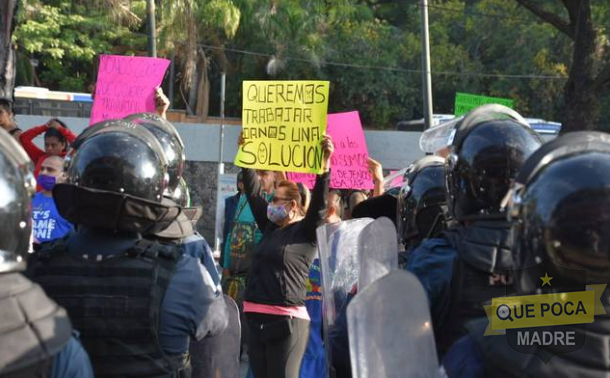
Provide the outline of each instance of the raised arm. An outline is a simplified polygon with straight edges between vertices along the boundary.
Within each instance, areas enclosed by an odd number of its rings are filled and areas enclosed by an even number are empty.
[[[33,143],[33,139],[39,135],[47,131],[50,128],[46,125],[47,124],[31,128],[23,132],[20,136],[20,141],[24,149],[27,153],[31,160],[36,164],[40,157],[46,153]]]
[[[59,126],[60,127],[56,127],[56,128],[66,139],[70,144],[74,142],[74,141],[77,137],[77,135],[75,134],[69,129],[65,127]]]
[[[327,207],[327,198],[329,189],[330,175],[330,158],[334,150],[334,146],[330,137],[326,135],[322,143],[322,147],[324,154],[323,169],[323,173],[316,178],[316,182],[313,190],[311,202],[305,217],[302,222],[307,238],[312,242],[316,242],[316,229],[325,222]]]
[[[314,243],[316,240],[316,230],[320,225],[324,224],[327,210],[327,198],[329,190],[330,173],[329,171],[317,176],[315,185],[312,194],[311,202],[306,214],[305,218],[301,221],[308,239]]]
[[[247,197],[248,202],[259,229],[264,232],[270,221],[267,217],[267,209],[268,203],[267,198],[263,194],[261,185],[254,169],[242,168],[244,189]]]
[[[368,170],[372,177],[374,182],[374,191],[372,197],[376,197],[380,196],[384,193],[383,180],[383,169],[381,163],[369,157],[368,164]]]

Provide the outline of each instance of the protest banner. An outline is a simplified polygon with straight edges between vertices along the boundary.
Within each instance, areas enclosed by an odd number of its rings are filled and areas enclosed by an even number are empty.
[[[510,108],[513,108],[514,101],[510,99],[484,96],[462,93],[457,92],[455,98],[454,115],[457,117],[463,115],[467,113],[471,110],[481,105],[488,104],[499,104],[504,105]]]
[[[332,137],[335,147],[335,151],[331,159],[331,180],[330,187],[336,189],[374,189],[374,184],[372,178],[368,170],[368,153],[364,135],[358,111],[330,114],[328,114],[327,125],[328,134]],[[290,172],[286,175],[288,179],[295,182],[301,182],[311,189],[315,183],[315,175],[310,175]]]
[[[131,114],[145,112],[155,112],[155,89],[160,86],[170,62],[169,60],[156,58],[107,55],[101,55],[92,110],[89,125],[109,119],[119,119]]]
[[[234,162],[236,166],[259,169],[311,173],[321,173],[323,156],[321,145],[326,128],[326,117],[328,102],[329,82],[323,81],[243,81],[243,103],[242,118],[244,143],[239,149]]]

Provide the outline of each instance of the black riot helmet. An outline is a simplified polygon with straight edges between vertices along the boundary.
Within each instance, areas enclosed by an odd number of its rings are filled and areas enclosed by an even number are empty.
[[[31,162],[27,155],[10,134],[0,128],[0,273],[25,270],[25,257],[27,255],[31,232],[30,198],[34,193],[36,184],[31,169]]]
[[[179,186],[182,175],[185,160],[184,149],[184,144],[176,128],[169,122],[163,118],[155,114],[147,113],[139,113],[124,118],[128,121],[142,126],[152,133],[157,139],[163,148],[166,157],[168,162],[168,169],[169,181],[165,195],[171,199],[174,190]]]
[[[443,206],[447,203],[444,188],[444,159],[436,156],[427,156],[411,164],[407,169],[403,185],[398,196],[398,213],[397,226],[399,238],[405,246],[416,245],[422,240],[435,234],[444,228]]]
[[[162,196],[167,184],[167,161],[162,148],[156,138],[143,127],[126,127],[122,124],[114,124],[100,129],[85,139],[76,151],[70,162],[67,172],[67,184],[96,190],[129,195],[142,199],[161,203]]]
[[[575,132],[566,134],[544,145],[528,159],[517,177],[509,195],[508,213],[512,221],[513,245],[516,265],[521,269],[531,267],[547,259],[559,267],[585,270],[588,283],[608,283],[610,268],[610,135],[598,132]],[[519,294],[533,294],[540,285],[540,275],[534,270],[516,270],[515,275],[515,288]],[[563,291],[555,282],[569,285],[575,275],[568,273],[553,282],[552,286],[555,290]],[[567,271],[559,270],[549,276],[560,274]]]
[[[138,126],[136,124],[122,120],[108,120],[106,121],[102,121],[92,125],[84,129],[70,145],[71,149],[71,153],[68,155],[73,155],[77,151],[87,138],[108,127],[115,126],[123,127],[128,128],[135,128]]]
[[[514,178],[525,161],[541,144],[541,139],[520,115],[511,109],[500,105],[492,104],[479,107],[470,112],[461,121],[457,122],[448,140],[450,152],[446,159],[445,172],[447,199],[450,214],[456,221],[464,221],[482,219],[501,219],[505,218],[501,204]]]

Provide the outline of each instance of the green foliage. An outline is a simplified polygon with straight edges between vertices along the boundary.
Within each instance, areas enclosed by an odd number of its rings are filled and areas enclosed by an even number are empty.
[[[20,15],[20,23],[13,34],[13,41],[18,47],[20,60],[38,59],[40,63],[37,72],[42,85],[58,90],[71,91],[87,91],[95,76],[93,63],[99,54],[117,52],[130,54],[143,49],[146,41],[144,37],[133,32],[141,26],[134,13],[129,25],[120,24],[105,7],[65,0],[45,1],[22,0],[22,11]],[[18,84],[29,84],[29,79],[21,73]],[[20,63],[20,68],[29,65]],[[137,1],[133,3],[144,3],[144,1]]]
[[[330,112],[358,109],[366,127],[393,129],[398,121],[422,117],[420,14],[419,0],[158,0],[157,20],[160,56],[174,51],[180,72],[178,77],[187,88],[196,67],[205,67],[212,85],[210,103],[211,115],[217,111],[220,71],[227,72],[227,115],[241,116],[241,86],[244,79],[318,79],[331,81]],[[561,33],[512,1],[500,0],[430,0],[429,12],[435,113],[452,113],[455,93],[462,92],[513,98],[518,111],[528,116],[560,121],[565,80],[547,79],[492,77],[483,74],[524,74],[542,76],[567,76],[574,44]],[[43,86],[61,90],[85,90],[94,78],[94,59],[101,53],[134,54],[145,50],[145,0],[20,0],[24,3],[21,23],[14,35],[22,60],[19,67],[23,83],[30,67],[23,62],[30,58],[40,59],[41,65],[37,70]],[[610,52],[610,25],[605,25],[610,15],[610,2],[592,2],[593,19],[601,31],[602,45]],[[608,53],[600,50],[600,64],[609,59]],[[566,17],[559,1],[553,10]],[[610,112],[604,112],[602,121],[610,125]]]

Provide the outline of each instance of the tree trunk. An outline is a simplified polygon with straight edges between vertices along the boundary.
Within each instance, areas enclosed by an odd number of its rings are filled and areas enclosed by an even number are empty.
[[[210,85],[208,74],[208,69],[207,58],[204,52],[199,53],[199,59],[198,70],[200,70],[199,77],[199,81],[197,84],[197,103],[196,112],[198,116],[204,119],[208,117],[209,109]]]
[[[192,70],[191,79],[191,84],[189,87],[188,98],[187,111],[188,115],[196,115],[197,95],[199,79],[199,73],[197,67]]]
[[[600,94],[595,84],[596,73],[596,51],[597,35],[593,25],[589,1],[582,0],[578,18],[575,26],[574,51],[568,79],[564,89],[564,112],[562,122],[562,133],[579,130],[593,130],[597,129],[601,109],[599,98]]]
[[[0,98],[4,99],[13,100],[13,96],[16,70],[16,54],[12,46],[11,40],[13,32],[17,22],[16,17],[18,10],[19,2],[15,0],[4,0],[0,5],[0,14],[2,18],[0,21]]]

